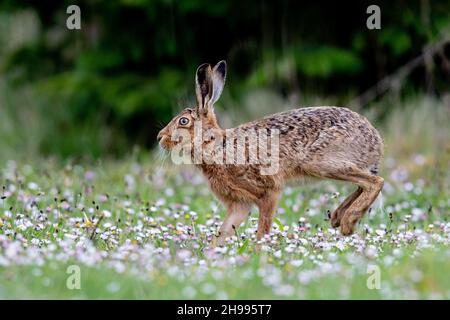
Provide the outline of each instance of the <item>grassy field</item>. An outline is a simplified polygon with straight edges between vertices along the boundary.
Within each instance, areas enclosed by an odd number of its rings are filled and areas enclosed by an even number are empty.
[[[271,235],[264,240],[261,252],[255,252],[256,210],[224,248],[210,249],[209,243],[216,233],[225,211],[208,190],[200,174],[192,168],[175,166],[158,154],[135,153],[124,160],[106,160],[90,163],[40,158],[1,162],[0,171],[0,298],[81,298],[174,299],[178,298],[207,299],[372,299],[450,299],[450,221],[450,135],[448,106],[425,99],[412,109],[395,110],[381,127],[386,144],[386,155],[382,172],[386,182],[382,195],[362,221],[353,237],[344,237],[330,226],[328,215],[351,190],[353,186],[327,181],[289,186],[282,195]],[[70,265],[79,271],[80,289],[73,288],[76,275]]]

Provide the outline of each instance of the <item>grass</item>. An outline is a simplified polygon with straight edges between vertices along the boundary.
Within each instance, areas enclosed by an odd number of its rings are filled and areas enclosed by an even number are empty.
[[[256,210],[224,248],[210,249],[209,243],[216,233],[225,211],[208,190],[199,173],[192,168],[175,166],[153,154],[136,153],[122,160],[106,160],[90,163],[40,158],[1,162],[0,174],[0,298],[113,299],[119,298],[132,299],[365,299],[450,299],[450,279],[447,274],[450,267],[450,197],[450,152],[446,148],[450,130],[444,123],[448,114],[444,105],[424,100],[415,106],[413,116],[404,111],[394,112],[381,128],[387,144],[386,157],[382,174],[386,179],[383,195],[361,222],[355,235],[346,238],[330,227],[328,213],[352,190],[351,186],[327,181],[287,187],[282,195],[271,235],[265,239],[262,252],[255,252]],[[74,264],[80,268],[80,289],[69,289],[67,283],[74,279],[67,269]],[[369,286],[376,283],[379,274],[379,289]]]

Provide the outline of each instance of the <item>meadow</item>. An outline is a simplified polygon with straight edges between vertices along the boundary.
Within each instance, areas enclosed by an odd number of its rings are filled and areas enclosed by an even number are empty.
[[[0,165],[0,299],[18,298],[87,299],[382,299],[450,299],[450,220],[450,104],[442,100],[419,98],[403,102],[378,126],[385,140],[386,148],[381,174],[386,180],[382,195],[361,222],[353,236],[345,237],[330,226],[329,214],[354,187],[331,181],[307,182],[291,185],[283,191],[270,236],[263,239],[261,251],[256,252],[256,210],[225,247],[211,248],[209,243],[215,236],[225,213],[217,200],[213,197],[201,175],[193,167],[173,165],[167,155],[136,149],[125,158],[90,161],[25,156],[7,159]],[[79,268],[79,288],[71,286],[72,269],[68,266]]]

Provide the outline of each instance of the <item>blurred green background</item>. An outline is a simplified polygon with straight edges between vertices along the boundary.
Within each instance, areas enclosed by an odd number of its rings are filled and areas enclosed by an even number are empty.
[[[449,0],[335,2],[270,1],[132,0],[110,1],[10,1],[0,1],[0,153],[3,158],[54,156],[59,158],[94,159],[101,157],[121,157],[138,146],[147,150],[154,146],[156,133],[178,110],[194,103],[194,72],[199,64],[227,59],[229,70],[226,88],[217,108],[221,124],[226,127],[258,116],[304,105],[346,105],[368,113],[374,104],[373,120],[383,123],[403,101],[425,96],[444,101],[448,96],[450,76],[450,45],[441,42],[447,38],[450,22],[450,4]],[[81,30],[67,30],[66,25],[66,7],[75,3],[81,7]],[[381,7],[381,30],[368,30],[366,26],[366,7],[375,3]],[[440,43],[438,49],[416,61],[433,43]],[[373,94],[359,96],[390,75]],[[400,114],[409,113],[405,107]]]
[[[0,208],[0,237],[0,297],[35,298],[230,298],[441,299],[450,298],[448,234],[450,175],[450,0],[346,1],[262,1],[138,0],[44,1],[0,0]],[[382,197],[362,222],[355,237],[346,241],[329,229],[328,212],[348,195],[352,187],[328,182],[286,188],[280,200],[274,231],[272,240],[269,251],[261,255],[254,252],[253,228],[256,222],[255,214],[236,234],[247,236],[231,243],[221,256],[207,257],[205,249],[224,211],[192,168],[172,165],[167,156],[156,152],[156,133],[181,109],[194,104],[194,74],[199,63],[213,63],[226,58],[229,69],[225,90],[215,109],[222,127],[232,127],[251,119],[301,106],[322,105],[348,106],[368,117],[380,132],[385,142],[385,154],[380,174],[386,179]],[[83,269],[82,291],[66,290],[66,267],[61,261],[79,264]],[[367,290],[367,263],[381,265],[383,290]],[[74,3],[81,7],[81,30],[66,29],[67,7]],[[366,8],[373,3],[381,8],[381,30],[368,30]],[[267,281],[269,273],[279,278],[274,285]],[[366,249],[380,253],[375,259]],[[292,242],[291,233],[301,238]],[[187,251],[191,257],[180,259]],[[310,282],[301,281],[306,274]]]

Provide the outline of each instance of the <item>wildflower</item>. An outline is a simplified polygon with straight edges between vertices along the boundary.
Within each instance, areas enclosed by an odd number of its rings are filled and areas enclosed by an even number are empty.
[[[112,283],[109,283],[106,289],[111,293],[115,293],[119,291],[121,287],[119,283],[115,282],[110,282]]]
[[[39,188],[38,184],[34,182],[30,182],[28,185],[28,188],[31,190],[37,190]]]
[[[295,288],[291,285],[282,285],[278,287],[275,287],[273,291],[274,291],[275,294],[281,296],[290,296],[294,294],[295,292]]]
[[[127,190],[131,191],[135,190],[136,186],[136,181],[133,175],[129,174],[128,174],[124,177],[125,183]]]
[[[27,226],[23,224],[21,224],[17,226],[17,230],[18,229],[21,231],[25,231],[27,228]]]
[[[423,275],[421,271],[416,269],[415,269],[410,272],[409,276],[412,281],[417,283],[421,281],[423,279]]]
[[[92,228],[94,225],[94,223],[89,219],[85,213],[84,214],[85,220],[84,222],[84,226],[87,228]]]
[[[335,244],[336,248],[337,248],[341,251],[344,251],[346,247],[346,245],[343,241],[339,241]]]
[[[412,221],[416,221],[423,220],[426,218],[423,210],[419,208],[413,208],[411,214],[412,212]]]
[[[371,245],[372,246],[367,247],[364,253],[365,253],[366,257],[370,259],[373,259],[377,257],[377,250],[375,246]]]
[[[214,293],[215,289],[216,289],[214,285],[210,283],[205,283],[202,288],[203,293],[209,295],[213,293]]]
[[[101,203],[103,203],[107,202],[109,198],[108,195],[104,194],[100,194],[98,197],[98,201]]]
[[[303,264],[303,260],[292,260],[290,263],[291,265],[295,267],[299,267]]]
[[[191,251],[187,250],[179,250],[176,255],[179,260],[184,261],[190,258],[192,254]]]
[[[193,299],[196,295],[196,291],[193,287],[189,286],[184,288],[183,288],[181,292],[183,296],[184,296],[188,299]]]
[[[86,171],[84,176],[85,180],[89,181],[93,181],[95,178],[95,172],[91,171]]]
[[[102,210],[102,213],[103,217],[108,218],[110,218],[112,214],[111,213],[110,211],[106,210]]]

